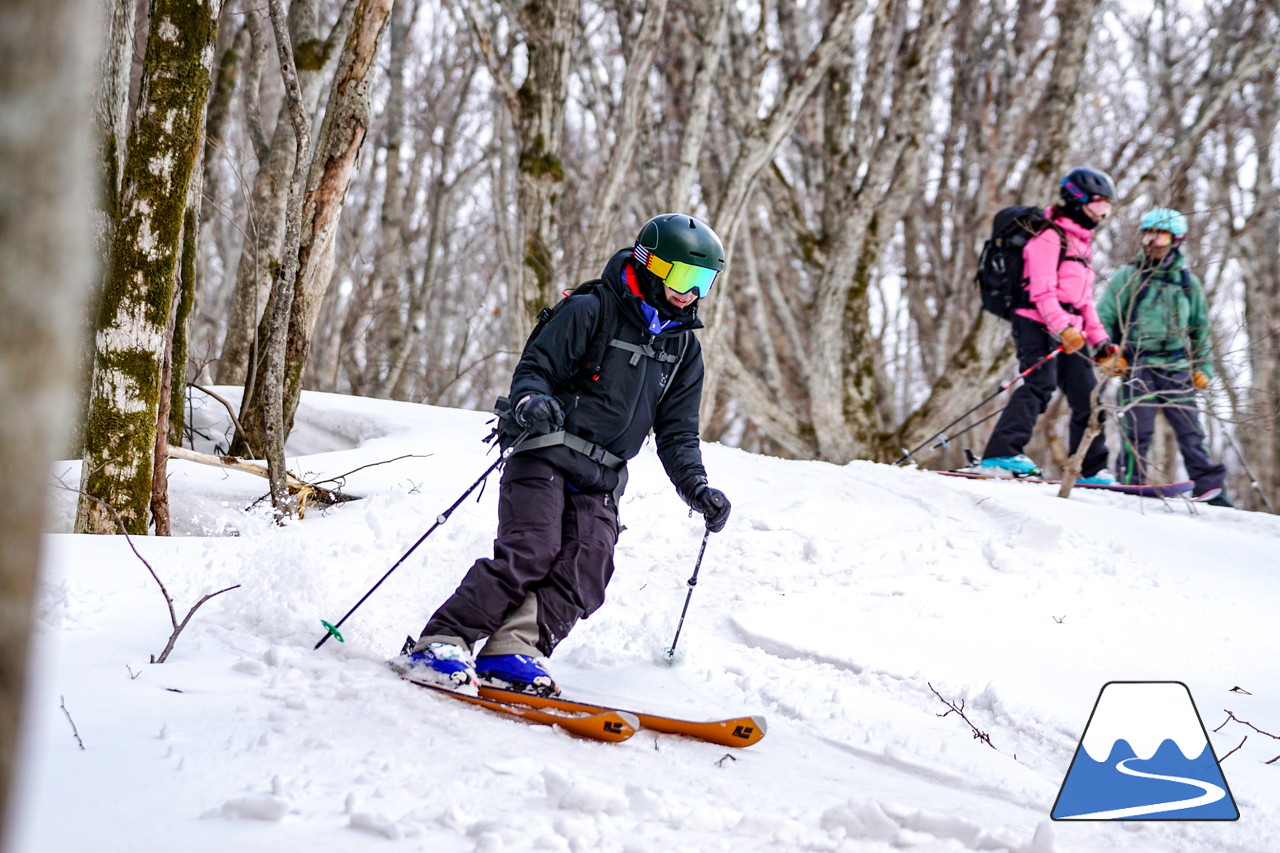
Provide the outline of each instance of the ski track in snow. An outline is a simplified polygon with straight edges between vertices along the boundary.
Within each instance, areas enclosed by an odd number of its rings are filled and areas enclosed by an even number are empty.
[[[707,718],[758,712],[769,719],[769,736],[743,751],[642,731],[623,745],[595,744],[430,695],[400,681],[384,665],[492,542],[497,479],[461,506],[342,628],[346,641],[311,650],[328,622],[343,614],[487,465],[485,413],[305,393],[290,448],[291,467],[319,479],[352,471],[340,488],[363,498],[276,528],[258,499],[266,482],[185,463],[171,465],[175,538],[134,540],[173,595],[180,617],[204,593],[242,583],[198,610],[166,665],[149,665],[171,630],[160,592],[121,538],[68,535],[74,498],[57,494],[40,595],[13,853],[162,850],[525,851],[968,851],[1019,853],[1272,853],[1280,848],[1280,795],[1267,746],[1253,738],[1223,766],[1242,816],[1237,823],[1052,823],[1048,816],[1100,686],[1114,678],[1186,681],[1206,715],[1225,707],[1265,728],[1280,718],[1273,668],[1280,646],[1269,627],[1280,600],[1274,565],[1280,518],[1094,492],[1059,501],[1054,487],[966,481],[864,462],[842,466],[764,458],[712,444],[704,449],[712,482],[734,501],[728,529],[710,540],[680,641],[680,663],[659,663],[674,631],[702,534],[667,482],[650,444],[633,464],[609,601],[561,646],[551,664],[568,697],[659,713]],[[992,750],[940,703],[930,684],[991,736]],[[194,420],[206,434],[223,429],[224,413],[198,402]],[[1212,736],[1221,755],[1243,735],[1229,726]],[[61,462],[54,471],[74,483],[77,465]],[[69,731],[69,713],[86,745],[79,751]]]

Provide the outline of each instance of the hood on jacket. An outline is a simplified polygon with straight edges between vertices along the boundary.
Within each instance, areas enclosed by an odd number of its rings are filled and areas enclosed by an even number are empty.
[[[686,309],[680,309],[665,300],[663,283],[650,272],[633,263],[631,248],[618,250],[607,263],[600,277],[606,284],[605,290],[614,297],[622,308],[622,316],[644,329],[650,326],[641,304],[647,304],[656,311],[662,320],[679,322],[679,329],[698,329],[704,327],[697,316],[697,308],[701,300],[696,298]],[[634,292],[626,283],[624,271],[628,266],[634,271],[639,293]]]

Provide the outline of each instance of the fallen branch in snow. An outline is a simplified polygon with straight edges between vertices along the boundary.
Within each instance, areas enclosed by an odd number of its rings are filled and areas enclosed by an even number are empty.
[[[1240,743],[1234,748],[1225,754],[1219,759],[1219,763],[1220,763],[1240,749],[1244,744],[1249,736],[1245,735]]]
[[[1225,727],[1228,722],[1235,722],[1244,726],[1258,733],[1276,740],[1280,740],[1280,735],[1276,735],[1265,731],[1244,720],[1238,718],[1229,710],[1224,709],[1224,713],[1227,713],[1227,718],[1220,726],[1213,730],[1216,733]]]
[[[68,720],[71,726],[75,738],[81,750],[87,750],[78,732],[78,730],[65,704],[65,698],[60,695],[60,706]]]
[[[179,635],[189,622],[196,611],[211,598],[240,587],[239,584],[206,595],[190,608],[184,619],[179,623],[177,619],[173,600],[157,573],[137,549],[117,510],[107,502],[77,489],[61,484],[62,488],[76,492],[106,508],[115,519],[127,543],[134,554],[145,566],[161,590],[167,605],[173,630],[164,649],[159,657],[152,655],[150,659],[151,663],[164,663],[171,652]]]
[[[327,489],[315,484],[304,481],[286,473],[286,483],[290,493],[295,497],[299,517],[304,517],[307,505],[331,506],[335,504],[357,500],[358,498],[338,491]],[[167,453],[171,458],[240,471],[264,478],[269,478],[268,467],[233,456],[217,456],[167,444]]]
[[[935,715],[942,719],[953,713],[957,714],[972,730],[973,738],[983,742],[993,749],[998,749],[994,746],[988,733],[981,731],[967,716],[964,712],[964,700],[957,705],[941,696],[931,683],[927,683],[930,689],[939,700],[949,709],[946,713]]]
[[[315,482],[320,483],[344,483],[347,477],[362,470],[388,464],[408,458],[428,458],[434,454],[405,454],[389,459],[364,465],[340,475]]]
[[[1224,709],[1227,716],[1223,723],[1213,730],[1215,734],[1220,731],[1230,722],[1235,722],[1265,736],[1276,740],[1280,740],[1280,736],[1267,732],[1248,722],[1240,719],[1233,714],[1230,710]],[[1240,745],[1223,756],[1219,761],[1223,760],[1228,756],[1238,750],[1244,743],[1243,739]],[[1263,763],[1270,765],[1280,762],[1280,754],[1274,758]],[[1248,692],[1238,688],[1233,688],[1233,691]],[[1249,737],[1246,734],[1245,741]]]

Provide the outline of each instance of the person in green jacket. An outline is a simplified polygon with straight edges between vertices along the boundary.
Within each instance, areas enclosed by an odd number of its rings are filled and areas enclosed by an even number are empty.
[[[1130,368],[1122,384],[1119,399],[1122,410],[1123,443],[1117,472],[1124,483],[1145,483],[1147,454],[1153,437],[1157,411],[1162,411],[1173,429],[1196,497],[1218,489],[1210,504],[1232,506],[1224,490],[1225,467],[1209,458],[1194,391],[1208,387],[1214,375],[1207,304],[1201,281],[1189,271],[1181,247],[1188,233],[1187,218],[1174,209],[1154,208],[1141,221],[1141,251],[1134,263],[1122,267],[1113,277],[1103,297],[1097,302],[1098,315],[1111,340],[1118,343]]]

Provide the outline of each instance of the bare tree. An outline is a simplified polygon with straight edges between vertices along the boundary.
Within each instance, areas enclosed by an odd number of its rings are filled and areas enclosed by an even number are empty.
[[[94,4],[85,0],[21,0],[0,6],[0,144],[0,400],[0,478],[22,490],[22,498],[0,501],[0,740],[0,838],[4,837],[24,692],[31,613],[45,514],[49,466],[74,413],[74,357],[78,320],[94,279],[92,219],[95,170],[91,125],[83,119],[93,108]]]
[[[285,211],[290,176],[295,166],[296,142],[287,98],[282,100],[269,142],[261,129],[255,73],[246,84],[246,122],[259,164],[244,217],[243,240],[216,375],[218,383],[245,384],[251,392],[256,382],[250,365],[262,355],[258,347],[258,327],[266,310],[267,298],[284,239]],[[293,0],[288,9],[289,36],[295,47],[295,60],[305,115],[314,114],[338,52],[335,46],[344,38],[350,15],[342,14],[325,37],[321,37],[320,0]],[[261,10],[248,9],[245,22],[250,29],[255,67],[270,51],[272,42],[271,28]]]
[[[512,14],[505,16],[481,8],[479,0],[469,0],[458,5],[471,29],[477,47],[494,82],[496,94],[513,122],[516,167],[515,241],[519,248],[518,279],[508,297],[509,341],[514,348],[522,343],[540,306],[554,302],[563,271],[559,270],[556,250],[558,242],[557,204],[565,178],[562,145],[567,90],[580,0],[551,0],[516,5]],[[523,79],[517,84],[514,67],[517,43],[523,48],[525,71]],[[500,28],[513,31],[512,42],[503,50],[499,42]]]
[[[269,466],[280,469],[272,478],[273,495],[284,501],[283,443],[290,429],[301,390],[301,378],[308,357],[318,306],[332,278],[337,222],[367,129],[370,108],[369,87],[378,47],[390,12],[391,0],[358,0],[342,51],[314,151],[299,149],[290,201],[304,168],[309,170],[301,203],[296,251],[288,238],[282,247],[283,257],[259,339],[263,340],[282,333],[278,324],[287,318],[283,351],[277,355],[270,346],[266,348],[262,378],[245,397],[240,417],[249,434],[240,438],[251,446],[265,447]],[[300,145],[303,134],[298,121],[304,118],[300,87],[290,83],[290,110]],[[273,4],[273,21],[279,38],[288,36],[282,21],[276,22]],[[282,393],[280,414],[274,414],[273,396]],[[292,210],[286,218],[287,228],[292,228]]]

